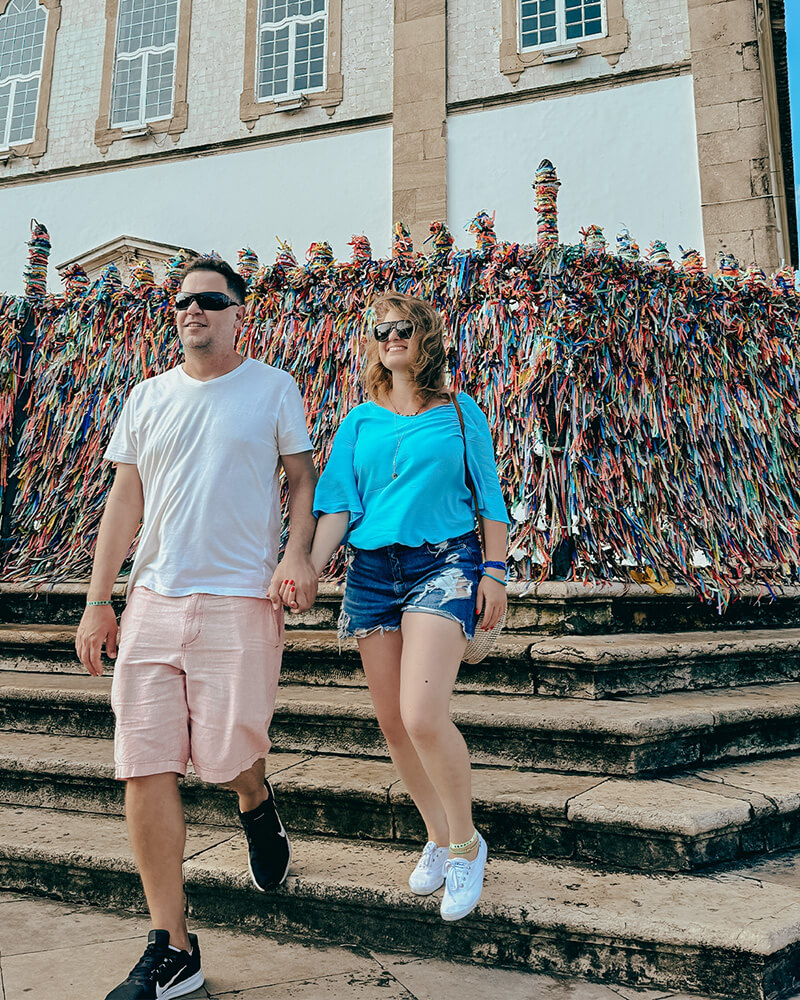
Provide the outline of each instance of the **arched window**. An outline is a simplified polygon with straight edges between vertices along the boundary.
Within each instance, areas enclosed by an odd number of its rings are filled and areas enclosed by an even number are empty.
[[[45,46],[48,12],[37,0],[11,0],[0,18],[0,150],[31,142],[35,138],[40,87]]]
[[[259,7],[259,40],[257,77],[258,100],[273,100],[324,89],[326,80],[327,20],[326,0],[261,0]]]
[[[99,114],[95,130],[95,142],[104,154],[115,141],[146,133],[157,135],[171,134],[175,140],[186,129],[188,121],[187,86],[192,0],[106,0],[106,32]]]
[[[548,63],[600,54],[614,67],[629,44],[628,22],[624,15],[624,4],[629,0],[501,0],[502,14],[502,38],[500,48],[500,70],[515,85],[524,71]],[[548,78],[537,72],[534,78],[539,83],[551,82]]]
[[[111,126],[124,128],[141,126],[149,122],[170,119],[173,113],[174,92],[180,0],[120,0],[118,14],[111,116]]]
[[[260,117],[284,110],[298,110],[307,106],[324,107],[330,115],[343,98],[343,84],[341,68],[342,0],[247,0],[245,47],[244,86],[240,101],[240,116],[250,129]]]
[[[606,34],[605,18],[606,13],[604,0],[520,0],[520,51],[550,44],[565,44]]]

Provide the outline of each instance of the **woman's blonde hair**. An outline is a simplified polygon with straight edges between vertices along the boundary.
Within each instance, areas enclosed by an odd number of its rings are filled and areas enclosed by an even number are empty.
[[[391,310],[413,323],[414,329],[412,336],[416,351],[409,369],[409,375],[424,406],[434,398],[449,398],[445,386],[446,354],[444,344],[444,327],[441,315],[430,303],[418,297],[397,292],[388,292],[373,302],[372,307],[378,322]],[[371,334],[366,351],[366,364],[362,376],[363,385],[370,398],[376,401],[386,396],[392,387],[392,374],[380,360],[378,343]]]

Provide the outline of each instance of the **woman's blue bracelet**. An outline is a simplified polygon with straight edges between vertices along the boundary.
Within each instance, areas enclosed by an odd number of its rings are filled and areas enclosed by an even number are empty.
[[[491,568],[499,570],[506,572],[507,568],[507,564],[505,562],[493,561],[485,561],[480,564],[480,569],[482,573],[486,568]]]
[[[495,577],[488,573],[484,571],[483,576],[487,577],[499,583],[505,587],[507,586],[507,582],[496,577]]]

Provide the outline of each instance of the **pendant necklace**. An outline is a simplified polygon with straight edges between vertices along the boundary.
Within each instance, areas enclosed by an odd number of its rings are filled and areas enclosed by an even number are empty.
[[[397,463],[400,445],[408,430],[407,426],[402,434],[398,434],[397,417],[401,415],[408,417],[415,417],[423,410],[424,403],[412,414],[400,414],[390,397],[387,395],[388,401],[394,412],[394,418],[396,441],[396,449],[393,457],[392,470],[392,480],[398,479],[397,467]]]

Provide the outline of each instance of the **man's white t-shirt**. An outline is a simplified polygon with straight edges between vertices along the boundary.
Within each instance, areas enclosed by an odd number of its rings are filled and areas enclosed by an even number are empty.
[[[288,373],[249,358],[228,374],[203,382],[188,376],[181,365],[138,384],[127,398],[104,457],[111,462],[136,464],[143,485],[144,509],[142,530],[128,587],[143,586],[167,596],[182,596],[194,593],[264,597],[277,562],[280,528],[279,456],[309,451],[312,447],[307,431],[302,400],[295,381]]]

